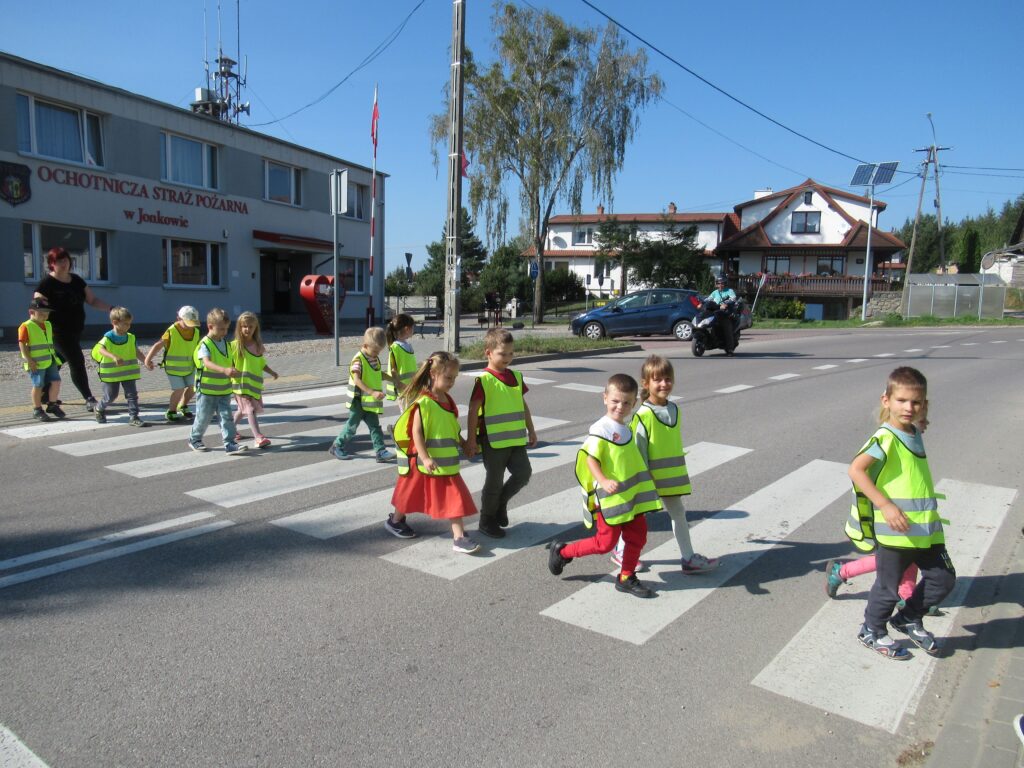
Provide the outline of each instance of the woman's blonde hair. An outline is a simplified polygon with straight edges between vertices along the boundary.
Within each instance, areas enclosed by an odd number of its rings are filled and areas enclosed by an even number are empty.
[[[639,399],[641,403],[647,399],[650,393],[646,385],[651,379],[656,378],[668,377],[674,382],[675,378],[674,373],[674,368],[669,360],[658,355],[652,355],[647,357],[641,366],[640,378],[641,388],[639,394]]]
[[[924,406],[918,423],[927,421],[927,381],[924,375],[916,369],[908,366],[902,366],[893,370],[889,375],[883,397],[889,398],[897,387],[902,387],[921,390],[924,401]],[[879,410],[878,419],[880,424],[888,422],[890,418],[890,410],[884,403]]]
[[[252,325],[254,329],[252,335],[252,339],[256,346],[258,355],[263,355],[265,351],[261,336],[260,323],[257,315],[250,311],[245,311],[240,314],[235,322],[235,340],[240,341],[240,327],[243,325]]]
[[[398,332],[406,328],[415,328],[415,319],[410,315],[403,313],[399,313],[392,317],[387,324],[386,331],[386,339],[388,347],[398,339]]]
[[[459,359],[454,355],[445,351],[435,351],[420,365],[406,389],[402,392],[401,397],[407,402],[411,403],[425,390],[429,390],[432,377],[439,375],[452,366],[458,369],[460,365]]]

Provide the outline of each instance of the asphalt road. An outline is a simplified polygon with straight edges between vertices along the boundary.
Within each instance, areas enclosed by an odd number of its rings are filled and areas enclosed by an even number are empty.
[[[343,424],[339,394],[311,392],[267,408],[274,448],[240,457],[187,452],[183,428],[114,426],[43,436],[0,434],[0,722],[49,766],[745,766],[896,765],[936,734],[968,660],[971,637],[963,626],[982,619],[1020,536],[1024,334],[1013,329],[846,331],[802,338],[753,335],[730,360],[715,351],[698,360],[673,341],[643,340],[674,363],[695,489],[688,503],[697,551],[723,558],[720,573],[682,577],[666,515],[652,516],[647,556],[659,597],[647,602],[613,592],[606,558],[576,560],[559,579],[546,572],[546,540],[583,537],[571,464],[577,439],[604,411],[598,389],[613,371],[637,374],[645,352],[524,365],[531,409],[542,421],[533,480],[513,503],[508,544],[479,537],[486,550],[474,559],[452,553],[443,522],[410,518],[421,538],[399,541],[383,530],[395,469],[374,464],[363,432],[363,458],[337,463],[325,453],[331,433]],[[929,377],[931,409],[926,441],[933,473],[947,491],[952,555],[962,584],[930,627],[947,636],[944,658],[892,663],[863,649],[855,639],[869,576],[829,600],[822,591],[824,561],[853,555],[841,532],[850,497],[844,467],[871,432],[887,373],[898,364],[915,365]],[[453,394],[465,404],[473,379],[463,376]],[[462,470],[475,491],[482,468]]]

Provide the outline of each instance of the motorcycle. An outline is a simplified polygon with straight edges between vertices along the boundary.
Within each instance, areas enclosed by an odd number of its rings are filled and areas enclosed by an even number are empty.
[[[722,306],[712,301],[705,301],[694,319],[694,325],[692,343],[692,354],[697,357],[703,356],[706,350],[723,349],[728,356],[732,356],[735,348],[739,343],[741,332],[741,321],[743,314],[743,304],[741,300],[723,302]],[[726,348],[727,343],[723,329],[725,322],[732,325],[732,348]]]

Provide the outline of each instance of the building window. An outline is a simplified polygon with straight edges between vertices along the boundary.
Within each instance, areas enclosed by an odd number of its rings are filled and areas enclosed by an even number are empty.
[[[817,260],[816,274],[819,276],[838,276],[844,274],[845,266],[845,258],[841,256],[833,257],[819,257]]]
[[[767,256],[765,260],[766,262],[766,271],[776,275],[788,274],[790,269],[790,261],[788,256]]]
[[[809,191],[805,191],[803,194],[803,202],[808,205],[812,204],[813,196],[813,192]]]
[[[792,215],[792,222],[791,233],[796,234],[816,234],[820,232],[820,212],[816,211],[807,211],[803,212],[794,212]]]
[[[572,243],[574,245],[589,245],[593,244],[593,229],[588,228],[586,229],[573,230]]]
[[[265,160],[265,182],[264,197],[268,200],[298,206],[302,204],[301,186],[302,178],[301,169]]]
[[[365,259],[339,258],[339,275],[347,293],[365,294],[367,290],[368,261]]]
[[[96,114],[83,110],[42,101],[32,96],[19,93],[16,98],[18,151],[91,166],[104,166],[104,160],[101,118]]]
[[[160,133],[161,175],[162,180],[188,185],[212,189],[218,188],[218,152],[216,146],[168,133]]]
[[[344,216],[361,220],[365,219],[365,197],[368,191],[368,187],[351,182],[348,183],[347,203],[347,208]]]
[[[79,275],[88,282],[109,282],[109,255],[106,232],[55,225],[32,223],[22,223],[24,269],[24,280],[40,280],[47,272],[46,255],[53,247],[63,247],[71,256],[71,271]]]
[[[215,288],[221,286],[221,246],[217,243],[163,239],[163,282],[165,286],[195,286]]]

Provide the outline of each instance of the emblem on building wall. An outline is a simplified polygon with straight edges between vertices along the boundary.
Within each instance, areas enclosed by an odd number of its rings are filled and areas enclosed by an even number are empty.
[[[31,169],[26,165],[10,163],[0,163],[0,198],[14,206],[28,201],[31,197],[31,190],[30,183]]]

